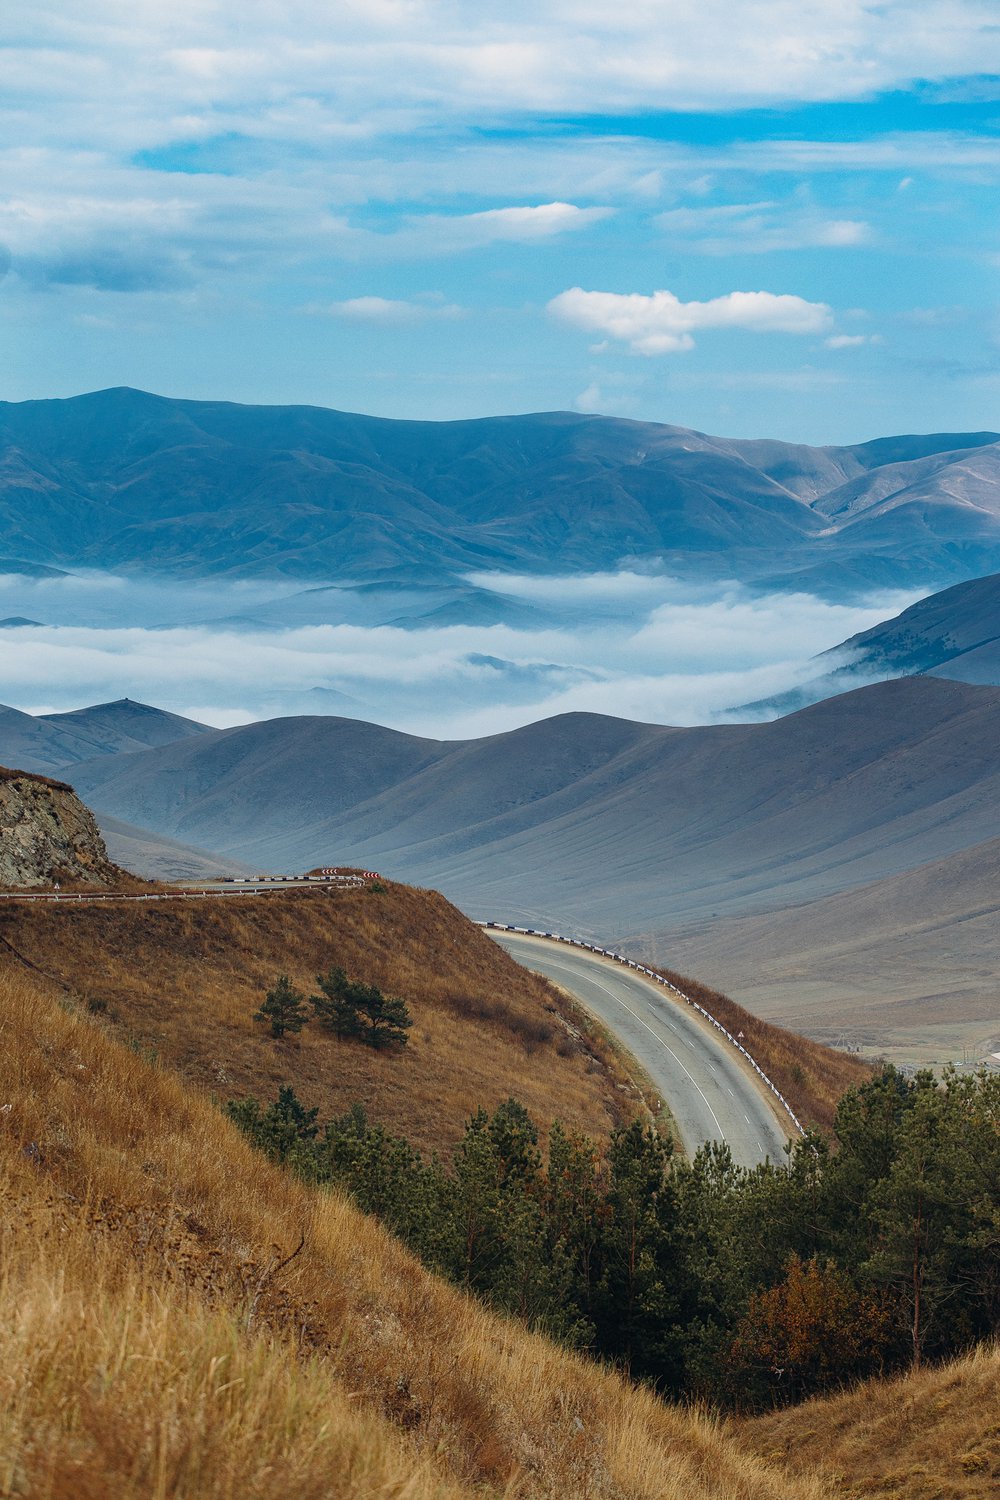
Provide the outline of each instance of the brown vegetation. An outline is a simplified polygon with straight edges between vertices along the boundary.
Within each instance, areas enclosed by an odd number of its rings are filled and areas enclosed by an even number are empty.
[[[719,1425],[675,1408],[485,1310],[425,1272],[390,1236],[336,1195],[309,1187],[258,1156],[204,1095],[128,1048],[51,981],[7,968],[0,984],[0,1496],[57,1500],[215,1500],[293,1495],[299,1500],[354,1497],[584,1497],[615,1500],[827,1500],[831,1492],[815,1479],[785,1474],[723,1436]]]
[[[832,1126],[837,1102],[848,1089],[862,1084],[872,1076],[873,1068],[857,1056],[842,1052],[761,1019],[728,997],[694,980],[660,967],[656,971],[705,1008],[735,1036],[742,1032],[744,1046],[783,1095],[801,1122],[829,1130]]]
[[[286,1082],[325,1119],[359,1100],[372,1116],[422,1149],[448,1151],[461,1135],[464,1120],[481,1106],[491,1109],[513,1093],[544,1128],[554,1117],[599,1139],[642,1106],[614,1053],[596,1033],[586,1035],[571,1006],[546,981],[523,970],[440,895],[394,884],[380,890],[303,891],[134,903],[0,903],[0,963],[15,962],[14,952],[59,982],[66,993],[222,1100],[251,1094],[268,1099]],[[252,1016],[280,972],[309,995],[331,965],[406,1001],[414,1018],[408,1044],[401,1053],[380,1053],[330,1036],[315,1024],[276,1042]]]
[[[69,793],[73,793],[73,788],[66,783],[49,777],[37,772],[31,772],[0,766],[0,781],[9,782],[22,779],[32,782],[36,782],[48,788]]]
[[[807,1402],[729,1429],[752,1451],[811,1480],[818,1471],[826,1477],[833,1493],[856,1500],[990,1500],[1000,1492],[1000,1350],[987,1347],[955,1362],[890,1381],[870,1381],[840,1395]]]

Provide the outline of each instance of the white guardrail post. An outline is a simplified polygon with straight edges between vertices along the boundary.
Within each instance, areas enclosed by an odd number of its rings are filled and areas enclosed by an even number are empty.
[[[800,1135],[805,1135],[805,1130],[786,1099],[758,1064],[751,1054],[727,1028],[703,1006],[659,973],[617,952],[580,940],[497,922],[477,920],[475,924],[481,927],[544,939],[579,948],[622,964],[669,990],[713,1025],[752,1067],[760,1080],[771,1092],[787,1114]]]

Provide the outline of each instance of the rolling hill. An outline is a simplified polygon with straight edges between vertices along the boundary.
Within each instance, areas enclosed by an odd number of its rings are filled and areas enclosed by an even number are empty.
[[[134,755],[83,762],[72,768],[74,784],[100,812],[267,867],[303,868],[332,859],[365,863],[402,877],[438,884],[468,909],[588,924],[643,924],[684,917],[754,912],[834,893],[947,856],[1000,831],[1000,770],[995,757],[1000,690],[915,677],[883,683],[832,699],[773,723],[676,729],[584,714],[566,715],[481,740],[436,743],[349,719],[282,719],[208,734]]]
[[[995,985],[993,964],[983,946],[994,876],[985,841],[1000,838],[1000,689],[917,675],[858,689],[772,722],[679,729],[583,714],[566,715],[481,740],[437,743],[357,721],[328,718],[283,719],[194,736],[160,748],[78,763],[66,773],[99,813],[264,869],[302,869],[330,861],[359,863],[439,889],[472,914],[613,939],[729,990],[752,1009],[830,1041],[844,1032],[903,1057],[983,1039]],[[938,896],[935,869],[954,897],[944,959],[929,961]]]
[[[173,400],[126,388],[63,400],[0,404],[0,523],[8,552],[34,566],[142,570],[188,576],[267,576],[318,580],[447,582],[474,570],[587,573],[635,559],[718,577],[846,592],[877,585],[941,584],[985,572],[1000,561],[1000,438],[994,433],[899,437],[843,448],[812,448],[773,441],[736,441],[669,426],[565,412],[441,423],[390,421],[308,407],[265,407]]]
[[[207,727],[187,718],[129,699],[123,699],[68,712],[33,716],[0,704],[0,761],[30,771],[45,774],[68,765],[97,756],[119,755],[165,745],[207,731]]]
[[[993,838],[938,860],[866,885],[762,915],[678,924],[661,930],[639,946],[652,953],[668,951],[675,966],[735,995],[754,1012],[836,1046],[851,1045],[927,1064],[963,1059],[978,1063],[997,1045],[997,932],[1000,928],[1000,839]]]

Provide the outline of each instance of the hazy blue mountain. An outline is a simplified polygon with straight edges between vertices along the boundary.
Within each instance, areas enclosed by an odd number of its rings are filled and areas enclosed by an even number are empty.
[[[175,839],[268,868],[305,868],[325,862],[364,863],[398,877],[437,886],[475,913],[641,931],[714,916],[768,911],[878,880],[1000,836],[1000,689],[909,677],[848,693],[775,722],[680,729],[573,713],[479,740],[440,743],[343,718],[282,719],[201,735],[162,748],[74,765],[65,774],[96,810]]]
[[[768,699],[741,706],[732,716],[773,716],[788,713],[876,678],[926,674],[974,684],[1000,685],[1000,573],[958,584],[918,601],[900,614],[853,637],[816,658],[817,675],[799,687]]]
[[[471,571],[591,572],[636,560],[690,573],[840,591],[890,583],[947,583],[1000,565],[1000,439],[993,433],[895,437],[846,448],[814,448],[772,441],[734,441],[664,425],[562,412],[439,423],[379,419],[308,407],[264,407],[172,400],[125,388],[65,400],[0,404],[0,546],[33,566],[133,570],[152,567],[172,574],[442,584]],[[461,604],[444,601],[442,619],[461,617]]]
[[[47,774],[71,764],[98,756],[113,756],[141,751],[207,732],[207,727],[187,718],[129,699],[124,699],[69,712],[34,716],[0,705],[0,763],[16,768]]]
[[[962,583],[919,601],[898,616],[849,639],[836,651],[850,652],[860,669],[906,674],[925,673],[971,683],[1000,684],[1000,573]]]
[[[126,869],[137,872],[148,878],[169,881],[192,881],[215,880],[225,876],[244,876],[259,873],[249,866],[163,837],[112,818],[104,818],[100,827],[112,861]]]

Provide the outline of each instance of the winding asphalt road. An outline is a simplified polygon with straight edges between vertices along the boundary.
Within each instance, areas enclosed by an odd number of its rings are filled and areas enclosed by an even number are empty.
[[[570,992],[609,1029],[636,1058],[669,1105],[688,1155],[708,1140],[726,1141],[737,1164],[752,1167],[768,1158],[781,1162],[787,1137],[763,1092],[735,1053],[681,1001],[673,1001],[662,988],[608,959],[540,938],[493,929],[485,930],[520,963],[546,976]],[[173,891],[128,894],[117,892],[6,892],[2,898],[11,901],[101,902],[199,899],[262,894],[269,891],[364,884],[364,878],[273,877],[191,885]]]
[[[707,1140],[726,1140],[737,1164],[752,1167],[768,1159],[782,1163],[787,1136],[759,1087],[733,1050],[680,1001],[673,1001],[660,987],[610,960],[543,939],[489,929],[487,933],[522,965],[544,975],[574,995],[636,1057],[671,1109],[685,1149],[690,1155]]]

